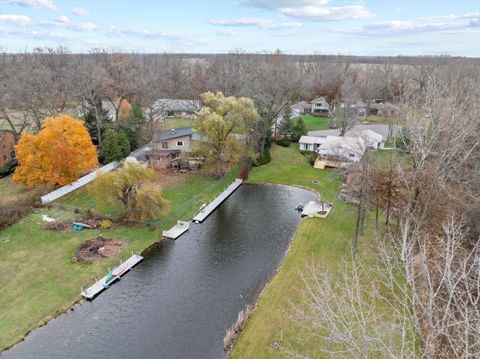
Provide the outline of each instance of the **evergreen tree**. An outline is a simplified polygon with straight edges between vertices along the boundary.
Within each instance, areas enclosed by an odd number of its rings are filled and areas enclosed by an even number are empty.
[[[113,161],[118,161],[126,157],[130,152],[130,144],[126,135],[124,131],[120,130],[117,132],[112,129],[106,129],[102,149],[100,153],[100,157],[104,163],[109,163]]]
[[[123,131],[127,137],[130,145],[130,149],[133,150],[139,147],[139,143],[141,138],[141,131],[145,120],[141,104],[139,100],[135,100],[132,105],[128,116],[125,117],[120,126]]]
[[[89,133],[93,143],[99,147],[102,143],[103,136],[104,134],[104,130],[109,122],[112,120],[109,118],[108,111],[103,108],[101,99],[98,95],[93,95],[92,97],[86,100],[86,106],[83,118],[86,127]]]
[[[282,121],[279,126],[278,130],[282,138],[287,139],[287,140],[291,138],[293,131],[294,126],[294,122],[291,116],[291,111],[290,107],[287,107],[282,117]]]
[[[299,117],[292,129],[292,141],[293,141],[297,142],[300,138],[302,135],[306,135],[307,133],[306,126],[302,117]]]

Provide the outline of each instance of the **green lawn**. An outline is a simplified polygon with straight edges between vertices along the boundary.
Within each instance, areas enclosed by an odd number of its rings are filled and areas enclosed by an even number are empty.
[[[167,130],[173,128],[177,128],[188,127],[193,125],[193,119],[183,118],[168,118],[164,121],[162,121],[162,126],[164,130]]]
[[[0,178],[0,202],[6,202],[14,200],[18,198],[22,194],[28,192],[28,188],[22,185],[15,184],[12,180],[11,175],[6,177]]]
[[[301,116],[306,126],[307,131],[311,131],[322,130],[328,129],[329,121],[330,120],[326,117],[319,117],[309,115],[303,116]]]
[[[122,209],[119,204],[99,209],[88,190],[80,190],[53,204],[52,208],[39,211],[29,215],[16,224],[0,232],[0,280],[2,291],[0,298],[0,350],[4,349],[22,338],[27,332],[68,308],[72,303],[80,299],[80,287],[92,284],[94,276],[100,277],[110,267],[121,258],[127,258],[132,251],[141,251],[161,238],[161,230],[169,227],[178,219],[188,220],[197,212],[202,204],[209,201],[231,181],[235,174],[225,179],[216,181],[198,176],[192,177],[185,182],[164,189],[165,197],[171,201],[171,212],[155,221],[156,226],[118,227],[107,231],[91,230],[81,232],[65,231],[46,231],[40,215],[45,214],[61,220],[73,220],[77,217],[74,212],[74,208],[91,208],[110,214],[120,213]],[[106,237],[123,239],[128,244],[122,253],[105,260],[98,260],[90,264],[73,261],[74,254],[81,243],[101,234]]]
[[[304,353],[308,352],[311,358],[317,357],[321,343],[313,338],[305,341],[299,338],[300,330],[288,316],[291,302],[296,303],[300,302],[300,273],[306,266],[314,261],[324,263],[332,268],[344,258],[349,258],[356,220],[356,208],[340,201],[337,197],[342,181],[335,170],[317,170],[308,165],[305,159],[295,147],[273,146],[272,151],[272,160],[269,164],[252,170],[249,181],[255,183],[276,183],[306,186],[319,192],[323,199],[334,203],[334,208],[327,219],[306,219],[300,225],[291,248],[282,266],[259,300],[256,312],[251,318],[233,349],[231,358],[279,358],[285,356],[285,351],[272,348],[272,341],[280,341],[282,349],[293,349]],[[359,242],[359,253],[370,253],[367,230]],[[321,180],[319,185],[311,184],[313,179]],[[369,219],[366,227],[372,227],[371,219]]]

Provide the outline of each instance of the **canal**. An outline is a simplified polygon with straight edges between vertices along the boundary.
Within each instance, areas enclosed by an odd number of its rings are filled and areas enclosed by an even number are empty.
[[[314,199],[314,194],[306,190],[282,186],[263,186],[247,185],[241,187],[202,224],[192,224],[189,231],[177,240],[163,240],[148,253],[143,261],[122,279],[91,302],[82,301],[75,309],[51,321],[45,326],[32,331],[21,343],[2,353],[1,358],[223,358],[223,337],[227,328],[236,320],[237,313],[254,300],[265,283],[275,272],[300,221],[300,216],[294,209],[298,204]]]

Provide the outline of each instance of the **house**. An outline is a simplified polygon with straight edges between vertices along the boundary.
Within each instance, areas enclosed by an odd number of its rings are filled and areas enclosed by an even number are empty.
[[[15,137],[13,132],[5,130],[0,130],[0,168],[13,161],[16,159],[15,144]]]
[[[328,102],[324,96],[318,98],[311,101],[311,114],[317,116],[328,116],[330,111],[328,110],[330,110]]]
[[[390,136],[394,136],[399,133],[400,128],[397,126],[390,126],[386,124],[358,124],[350,129],[348,129],[345,135],[352,137],[365,137],[368,143],[368,147],[373,148],[382,148],[384,143],[388,138]],[[340,136],[340,129],[330,129],[326,130],[310,131],[307,135],[315,137]],[[377,141],[377,144],[373,143]],[[380,141],[380,136],[382,137]],[[374,132],[375,134],[371,133]]]
[[[373,115],[389,117],[389,116],[393,116],[399,113],[400,110],[399,107],[389,102],[386,102],[380,99],[373,99],[368,108],[368,115]]]
[[[382,135],[369,129],[364,129],[366,130],[361,130],[360,134],[359,134],[366,142],[367,147],[373,149],[377,149],[384,146],[384,139]]]
[[[360,137],[350,137],[346,136],[342,137],[338,136],[327,136],[320,145],[317,151],[321,158],[324,158],[328,160],[333,160],[341,162],[358,162],[362,157],[366,149],[366,143],[364,139]]]
[[[311,114],[312,104],[306,101],[301,101],[291,106],[292,112],[292,117],[298,117],[304,115],[309,115]]]
[[[149,162],[149,158],[152,150],[154,149],[148,145],[141,148],[139,148],[130,153],[126,158],[125,161],[130,162],[134,162],[146,164]]]
[[[106,113],[108,117],[111,121],[115,121],[116,117],[116,108],[118,108],[118,117],[121,118],[127,116],[131,108],[131,104],[125,98],[121,99],[119,96],[113,103],[109,100],[105,99],[101,101],[102,108]],[[78,106],[76,110],[80,118],[84,117],[87,113],[89,104],[87,100],[83,100]]]
[[[299,140],[299,149],[300,151],[304,151],[317,152],[320,145],[324,142],[326,138],[322,137],[307,136],[303,135]]]
[[[364,153],[367,145],[365,140],[360,137],[351,137],[347,136],[343,137],[339,136],[329,136],[324,137],[302,136],[299,141],[299,149],[302,151],[309,151],[318,153],[321,157],[338,160],[342,162],[356,162],[360,160]]]
[[[159,99],[153,104],[153,108],[152,110],[155,116],[163,118],[164,117],[193,117],[202,107],[201,101],[195,100],[171,99]]]
[[[150,166],[154,168],[168,168],[172,167],[176,168],[180,168],[182,160],[188,163],[189,167],[195,167],[199,165],[201,160],[198,156],[191,156],[195,151],[194,141],[205,141],[205,139],[200,135],[194,132],[192,127],[183,127],[185,128],[172,129],[155,133],[152,140],[152,150],[150,151],[149,158]]]

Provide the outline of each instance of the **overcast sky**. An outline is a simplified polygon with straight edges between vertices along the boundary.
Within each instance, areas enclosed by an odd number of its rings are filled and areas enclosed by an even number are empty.
[[[174,52],[217,53],[241,49],[249,52],[282,50],[287,53],[304,54],[405,55],[445,54],[480,57],[480,0],[235,0],[83,0],[79,1],[59,0],[0,0],[0,47],[9,52],[31,50],[37,47],[55,47],[62,44],[75,52],[84,52],[96,47],[141,52]]]

